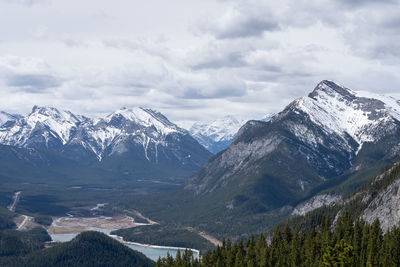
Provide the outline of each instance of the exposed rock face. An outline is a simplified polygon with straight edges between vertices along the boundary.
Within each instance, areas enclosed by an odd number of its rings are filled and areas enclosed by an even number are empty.
[[[337,203],[341,200],[342,200],[342,196],[338,195],[325,194],[321,195],[318,195],[314,197],[306,202],[298,206],[293,210],[292,215],[297,216],[302,216],[307,214],[307,213],[324,206],[331,206]]]
[[[384,232],[385,232],[395,226],[398,226],[400,223],[400,192],[399,188],[400,184],[400,175],[398,175],[394,182],[390,184],[382,191],[376,196],[372,197],[373,196],[367,196],[364,198],[364,202],[369,202],[368,206],[363,213],[362,217],[365,221],[369,223],[373,223],[377,219],[379,219],[382,228]],[[377,177],[377,180],[381,179],[383,177]],[[398,164],[394,166],[398,166]]]

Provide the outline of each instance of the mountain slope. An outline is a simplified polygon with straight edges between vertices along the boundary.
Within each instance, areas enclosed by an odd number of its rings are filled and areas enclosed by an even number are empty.
[[[335,202],[336,216],[339,216],[346,211],[356,217],[364,219],[367,223],[371,224],[378,218],[383,231],[385,232],[396,226],[400,226],[400,206],[399,208],[400,194],[399,190],[400,182],[400,159],[398,161],[386,168],[373,179],[364,185],[362,188],[343,200]]]
[[[8,121],[13,121],[17,120],[22,117],[22,116],[14,114],[12,114],[2,111],[0,111],[0,126],[7,122]]]
[[[208,223],[206,227],[209,231],[224,231],[230,235],[251,229],[265,230],[273,224],[289,216],[294,206],[304,200],[308,199],[325,190],[334,190],[339,194],[347,195],[378,173],[381,167],[394,161],[400,154],[400,140],[399,103],[390,98],[377,96],[376,98],[366,97],[349,89],[329,81],[322,81],[308,96],[295,100],[268,122],[250,121],[241,128],[231,144],[227,149],[211,158],[185,185],[185,192],[188,199],[181,209],[187,211],[185,222],[200,225],[211,219],[217,223]],[[246,227],[236,228],[243,223],[247,222]],[[228,224],[232,220],[236,220],[234,225]],[[222,230],[219,223],[226,226]],[[197,215],[190,211],[196,209]]]
[[[400,226],[400,214],[399,209],[400,193],[398,189],[400,185],[400,158],[396,162],[387,166],[374,177],[360,188],[345,198],[340,198],[333,195],[323,194],[318,195],[312,199],[303,203],[296,208],[294,215],[305,215],[292,218],[292,223],[297,224],[299,223],[304,226],[309,227],[311,221],[322,223],[320,219],[325,216],[329,217],[336,223],[339,217],[344,214],[348,214],[353,220],[362,219],[370,225],[377,219],[379,219],[381,228],[385,232],[396,226]]]
[[[286,108],[269,122],[250,121],[241,129],[229,148],[223,153],[207,163],[201,171],[195,175],[186,188],[200,194],[212,192],[218,188],[223,188],[233,180],[238,179],[235,183],[239,185],[243,177],[248,178],[258,176],[265,185],[276,182],[282,185],[289,182],[292,188],[293,193],[306,192],[317,184],[341,174],[350,169],[367,143],[374,145],[392,135],[393,140],[386,140],[381,152],[385,154],[392,148],[400,142],[398,133],[400,129],[398,118],[399,113],[394,108],[376,99],[360,97],[350,90],[328,81],[322,81],[309,96],[294,101]],[[280,172],[276,170],[280,165]]]

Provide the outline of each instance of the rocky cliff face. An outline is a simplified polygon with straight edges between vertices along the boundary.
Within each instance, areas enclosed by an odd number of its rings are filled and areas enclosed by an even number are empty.
[[[398,226],[400,222],[400,193],[399,189],[400,183],[400,174],[397,169],[400,167],[400,162],[397,162],[392,168],[382,175],[378,176],[373,183],[379,183],[384,175],[393,175],[394,180],[381,190],[378,194],[372,195],[365,193],[362,201],[368,204],[367,208],[363,211],[362,217],[365,221],[369,223],[373,223],[377,219],[379,219],[382,228],[385,232],[394,226]]]

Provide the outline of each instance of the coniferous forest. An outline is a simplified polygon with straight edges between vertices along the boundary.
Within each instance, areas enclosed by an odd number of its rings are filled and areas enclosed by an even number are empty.
[[[400,227],[396,227],[384,234],[377,219],[371,226],[362,220],[353,221],[350,214],[345,214],[338,219],[334,226],[327,216],[321,225],[306,231],[299,230],[299,227],[292,227],[287,224],[278,226],[269,238],[262,235],[232,244],[229,240],[225,240],[222,246],[206,253],[202,258],[201,262],[193,258],[189,250],[177,255],[176,259],[170,257],[159,259],[156,265],[160,267],[175,266],[238,266],[324,266],[400,266]]]

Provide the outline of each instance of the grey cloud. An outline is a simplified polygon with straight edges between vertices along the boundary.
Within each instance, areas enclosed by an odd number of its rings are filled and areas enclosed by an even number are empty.
[[[241,67],[247,65],[243,58],[243,53],[239,52],[233,52],[222,56],[214,55],[214,57],[204,59],[197,63],[191,66],[191,68],[195,70],[210,69],[226,68],[226,67],[230,68]]]
[[[400,37],[398,34],[400,27],[400,17],[398,11],[400,7],[400,3],[395,7],[384,5],[383,7],[371,9],[372,8],[365,8],[358,11],[351,22],[355,26],[350,31],[344,31],[343,35],[347,43],[355,55],[371,60],[378,60],[387,64],[397,64],[400,60]]]
[[[371,48],[367,51],[368,56],[373,59],[378,59],[385,60],[387,64],[396,64],[400,59],[400,44],[396,43],[380,43],[382,44],[378,44]]]
[[[241,21],[235,22],[225,28],[218,29],[215,33],[216,37],[222,39],[237,38],[254,37],[258,37],[262,35],[266,31],[272,31],[277,30],[280,26],[275,22],[266,20],[263,18],[249,17]]]
[[[17,87],[23,90],[34,93],[39,93],[51,88],[57,87],[62,85],[62,80],[54,76],[45,74],[15,74],[5,77],[5,85],[12,87]]]
[[[339,2],[346,6],[355,7],[363,7],[370,4],[392,4],[400,2],[397,0],[339,0]]]
[[[185,88],[184,91],[182,98],[195,99],[211,99],[220,98],[237,97],[245,95],[246,91],[241,89],[242,88],[234,87],[221,87],[217,89],[219,90],[209,91],[205,91],[200,89],[202,88],[191,87],[193,88]]]
[[[270,64],[267,62],[265,62],[265,63],[257,65],[252,66],[252,69],[256,71],[268,72],[269,73],[273,75],[280,73],[284,72],[283,71],[282,67],[277,65],[271,64]]]
[[[400,27],[400,14],[396,14],[396,15],[390,18],[388,18],[383,22],[382,22],[381,26],[385,29],[391,31],[398,31],[398,30]]]
[[[225,74],[221,73],[219,75],[215,74],[205,80],[198,81],[188,80],[181,82],[182,92],[178,97],[189,99],[211,99],[226,98],[237,97],[246,95],[247,91],[246,84],[242,81],[233,77],[229,77]]]

